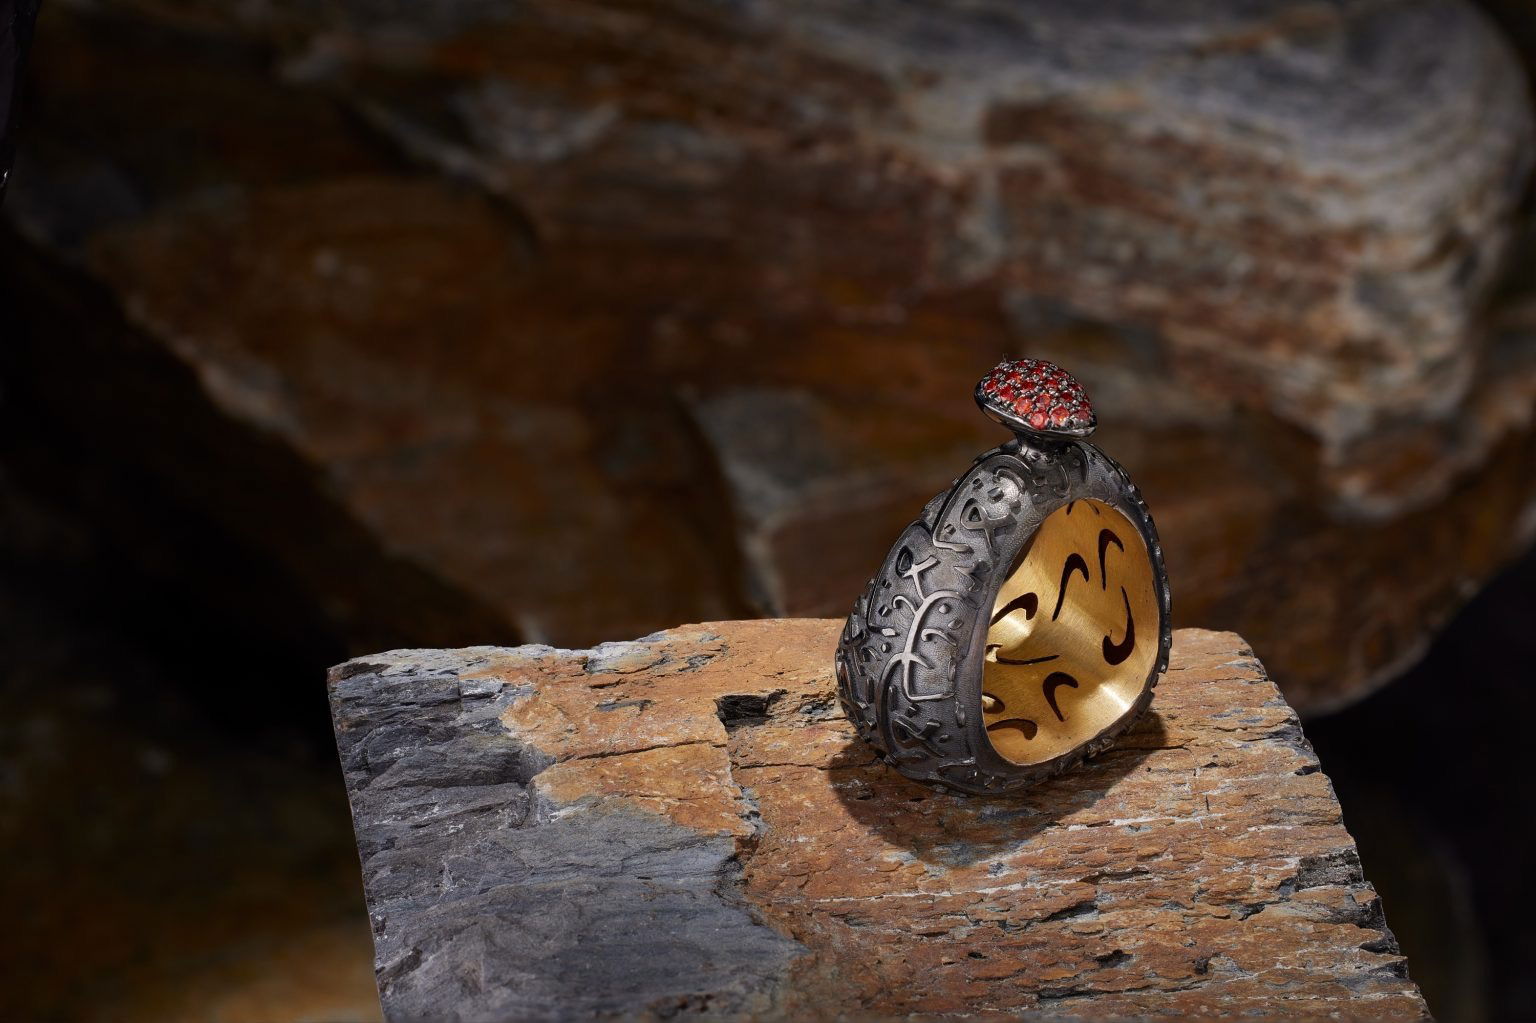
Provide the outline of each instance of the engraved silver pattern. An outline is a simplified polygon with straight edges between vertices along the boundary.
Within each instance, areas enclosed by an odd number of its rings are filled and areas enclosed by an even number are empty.
[[[1166,670],[1171,640],[1169,589],[1156,529],[1140,493],[1118,464],[1086,440],[1021,433],[1013,440],[982,455],[900,535],[848,618],[836,653],[836,674],[842,707],[860,735],[903,775],[976,795],[1013,792],[1053,776],[1108,747],[1147,708],[1157,678]],[[1112,725],[1061,757],[1024,767],[1000,757],[987,737],[981,709],[982,666],[992,604],[1018,554],[1046,517],[1071,501],[1094,499],[1121,511],[1142,535],[1153,569],[1160,615],[1156,661],[1136,706]]]

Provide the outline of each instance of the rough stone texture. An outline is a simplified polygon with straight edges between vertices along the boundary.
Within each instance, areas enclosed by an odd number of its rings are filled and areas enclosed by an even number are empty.
[[[580,644],[678,621],[747,613],[842,614],[895,533],[996,433],[969,406],[973,382],[1004,353],[1050,357],[1082,379],[1101,414],[1103,446],[1132,470],[1159,520],[1182,619],[1240,628],[1303,709],[1344,703],[1416,656],[1434,626],[1534,531],[1536,348],[1528,334],[1487,336],[1482,316],[1530,159],[1529,112],[1521,74],[1490,25],[1459,0],[1187,2],[914,4],[871,13],[855,2],[426,4],[122,0],[46,11],[7,261],[35,325],[9,393],[48,436],[84,433],[70,470],[89,479],[100,437],[153,438],[152,480],[276,565],[349,637],[474,617],[478,635]],[[327,531],[275,527],[274,494],[322,505],[373,564],[371,585],[333,567]],[[79,380],[87,360],[110,382],[149,351],[174,368],[150,396]],[[88,505],[126,516],[145,488],[125,486]],[[220,418],[222,447],[176,423]]]
[[[840,621],[791,620],[698,625],[578,652],[541,647],[395,651],[352,661],[331,671],[331,704],[360,847],[385,1014],[393,1019],[708,1015],[714,1018],[804,1018],[1031,1014],[1096,1018],[1428,1018],[1300,724],[1244,643],[1234,634],[1182,629],[1151,713],[1114,748],[1073,773],[1014,799],[961,798],[910,782],[875,761],[837,712],[830,666]]]

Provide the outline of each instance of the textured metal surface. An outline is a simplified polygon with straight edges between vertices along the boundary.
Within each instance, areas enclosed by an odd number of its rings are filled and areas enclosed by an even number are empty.
[[[861,736],[906,776],[976,794],[1013,791],[1053,776],[1107,747],[1147,708],[1157,677],[1166,669],[1171,639],[1168,585],[1156,529],[1140,494],[1119,465],[1086,440],[1020,437],[979,457],[946,493],[936,496],[900,535],[848,618],[836,655],[837,684],[844,709]],[[996,595],[1025,546],[1047,516],[1075,501],[1092,499],[1121,511],[1140,533],[1153,566],[1159,615],[1156,631],[1142,630],[1157,643],[1156,658],[1138,699],[1124,715],[1065,754],[1025,767],[1002,757],[987,737],[981,702],[986,636]]]

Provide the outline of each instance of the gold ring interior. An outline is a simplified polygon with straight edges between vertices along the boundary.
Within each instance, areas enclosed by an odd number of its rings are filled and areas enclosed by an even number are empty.
[[[983,668],[983,712],[988,738],[999,755],[1018,765],[1036,765],[1066,753],[1107,729],[1129,711],[1141,695],[1157,654],[1162,623],[1151,559],[1140,532],[1122,512],[1100,501],[1078,500],[1047,516],[1021,553],[995,600]]]

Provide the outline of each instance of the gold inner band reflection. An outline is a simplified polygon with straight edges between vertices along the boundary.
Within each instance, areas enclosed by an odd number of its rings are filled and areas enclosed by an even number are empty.
[[[1001,756],[1019,765],[1035,765],[1065,753],[1106,729],[1129,710],[1140,695],[1156,656],[1161,625],[1151,561],[1138,529],[1119,511],[1098,501],[1080,500],[1057,510],[1042,523],[997,595],[988,634],[983,680],[983,713],[990,741]]]

